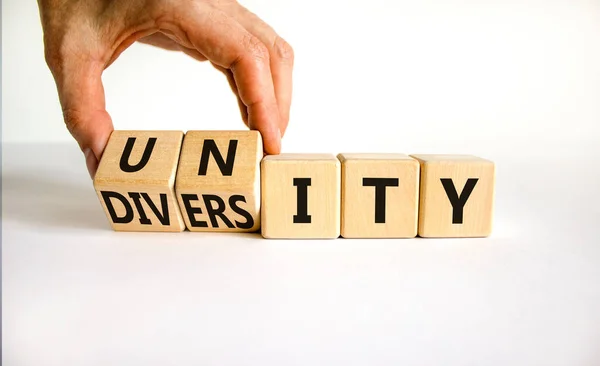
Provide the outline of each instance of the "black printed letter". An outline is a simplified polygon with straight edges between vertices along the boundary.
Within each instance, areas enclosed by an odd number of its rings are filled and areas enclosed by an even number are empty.
[[[141,194],[137,193],[130,192],[129,195],[133,200],[140,217],[139,222],[140,220],[140,224],[145,225],[151,225],[151,222],[146,215],[140,200],[140,195]]]
[[[293,218],[293,223],[311,223],[311,215],[308,215],[308,186],[311,186],[311,178],[294,178],[293,185],[297,187],[297,214]]]
[[[246,203],[245,197],[241,195],[232,195],[229,200],[229,204],[234,212],[242,216],[246,219],[246,223],[239,223],[236,219],[235,223],[239,229],[251,229],[254,225],[254,220],[252,216],[244,209],[237,206],[237,202],[241,202]]]
[[[202,214],[201,208],[196,207],[192,207],[190,201],[198,201],[198,196],[195,194],[182,194],[181,197],[191,225],[193,227],[207,228],[208,226],[207,222],[203,221],[197,221],[195,218],[195,214]]]
[[[213,228],[218,228],[219,226],[216,218],[217,216],[221,218],[228,228],[236,228],[227,217],[223,213],[226,208],[225,202],[218,196],[214,195],[203,195],[203,199],[206,207],[207,213],[209,216]],[[212,201],[217,202],[217,207],[215,208],[212,207]]]
[[[453,224],[463,224],[463,209],[467,201],[475,187],[478,181],[478,178],[474,178],[468,179],[466,183],[460,196],[459,197],[453,182],[452,179],[445,178],[441,178],[441,181],[447,195],[453,208]]]
[[[226,163],[224,160],[214,140],[210,139],[204,141],[199,168],[198,175],[205,176],[207,172],[210,155],[212,154],[223,176],[232,176],[238,141],[236,140],[231,140],[229,144]]]
[[[127,141],[126,145],[120,160],[120,169],[125,172],[130,173],[139,171],[145,167],[148,162],[151,155],[156,142],[157,138],[149,138],[148,142],[146,146],[142,157],[139,163],[133,166],[129,164],[129,161],[132,150],[135,143],[136,139],[135,137],[130,137]]]
[[[161,205],[162,207],[162,212],[160,212],[156,206],[147,193],[141,193],[142,198],[143,198],[156,216],[162,225],[166,226],[170,226],[170,219],[168,209],[168,202],[166,194],[160,194]]]
[[[375,223],[386,223],[386,187],[399,187],[399,179],[395,178],[363,178],[363,186],[375,187]]]
[[[102,191],[101,194],[102,196],[113,223],[118,224],[126,224],[131,222],[134,217],[134,213],[132,208],[127,198],[120,194],[116,192],[106,191]],[[115,209],[112,203],[111,198],[115,198],[121,202],[124,206],[126,211],[125,216],[121,217],[117,216]]]

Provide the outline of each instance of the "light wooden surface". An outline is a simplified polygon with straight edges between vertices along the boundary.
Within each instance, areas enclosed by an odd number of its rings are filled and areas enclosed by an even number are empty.
[[[375,154],[371,153],[355,154],[342,154],[337,155],[341,162],[341,236],[345,238],[413,238],[417,235],[419,178],[419,162],[405,154]]]
[[[420,162],[421,170],[419,221],[418,235],[422,237],[485,237],[490,235],[492,230],[495,188],[495,164],[489,160],[469,155],[451,155],[417,154],[412,156]],[[455,208],[451,202],[451,197],[455,202]],[[471,188],[471,195],[466,195]]]
[[[281,239],[303,238],[308,239],[334,239],[340,236],[340,204],[341,174],[340,161],[332,154],[282,154],[266,156],[261,163],[262,187],[262,234],[264,238]],[[306,195],[306,201],[302,200],[303,191]],[[310,186],[306,185],[306,179],[310,179]]]
[[[118,231],[146,231],[179,232],[184,230],[185,226],[175,197],[174,184],[183,135],[181,131],[122,131],[112,133],[99,165],[94,181],[94,187],[113,230]]]
[[[188,131],[184,138],[176,181],[177,198],[187,227],[190,231],[249,232],[258,231],[260,226],[260,162],[263,156],[262,136],[256,131]],[[201,164],[204,154],[205,164]],[[215,147],[219,150],[209,150]],[[206,169],[202,172],[202,165]]]

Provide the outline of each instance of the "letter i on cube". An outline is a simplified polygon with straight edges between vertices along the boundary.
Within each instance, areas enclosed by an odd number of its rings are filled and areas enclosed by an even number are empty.
[[[340,236],[340,162],[335,156],[328,154],[283,154],[266,156],[261,163],[262,207],[261,213],[262,219],[262,236],[271,239],[291,239],[295,238],[312,239],[334,239]]]
[[[182,131],[114,131],[111,135],[94,178],[94,187],[114,231],[147,231],[178,232],[183,231],[185,227],[175,195],[174,188],[177,164],[179,157],[183,135]]]

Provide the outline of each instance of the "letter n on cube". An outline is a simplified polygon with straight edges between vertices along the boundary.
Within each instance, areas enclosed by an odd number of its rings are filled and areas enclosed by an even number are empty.
[[[176,181],[177,198],[187,227],[190,231],[239,232],[256,232],[260,226],[260,162],[263,156],[262,138],[258,131],[188,131],[184,138]]]

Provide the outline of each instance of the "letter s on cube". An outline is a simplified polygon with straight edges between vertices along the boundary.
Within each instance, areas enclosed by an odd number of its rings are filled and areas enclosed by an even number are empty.
[[[238,232],[254,232],[260,229],[260,202],[261,198],[260,183],[260,162],[263,156],[262,138],[259,131],[188,131],[184,138],[175,186],[177,197],[187,228],[191,231]]]
[[[94,187],[114,231],[142,231],[181,232],[186,228],[175,196],[174,185],[183,136],[183,131],[113,131],[104,152],[94,179]]]

